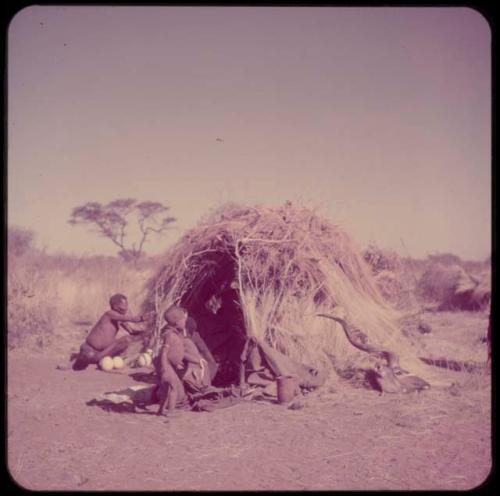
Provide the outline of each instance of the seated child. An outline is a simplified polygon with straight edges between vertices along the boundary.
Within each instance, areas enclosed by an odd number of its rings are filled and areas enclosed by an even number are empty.
[[[80,348],[80,352],[73,365],[73,369],[80,370],[85,368],[92,363],[98,363],[104,356],[115,356],[125,351],[131,342],[138,339],[142,339],[144,335],[144,331],[136,330],[131,329],[127,322],[143,322],[149,318],[150,314],[138,316],[127,315],[128,303],[126,296],[120,294],[116,294],[111,297],[109,302],[111,309],[105,312],[91,330],[88,335],[85,341]],[[120,326],[130,334],[116,340],[116,336]]]
[[[187,338],[186,331],[186,324],[188,316],[188,312],[183,308],[176,305],[172,305],[165,311],[164,316],[167,324],[161,331],[163,339],[163,344],[157,364],[159,380],[158,396],[160,401],[160,406],[158,412],[159,416],[165,414],[165,407],[169,413],[173,411],[178,404],[184,402],[186,398],[184,386],[176,371],[181,371],[185,369],[185,362],[195,364],[202,369],[206,362],[202,359],[194,344]]]

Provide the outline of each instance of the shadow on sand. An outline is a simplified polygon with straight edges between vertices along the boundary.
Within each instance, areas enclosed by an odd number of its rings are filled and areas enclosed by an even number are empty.
[[[75,325],[84,326],[90,326],[94,323],[92,321],[86,320],[76,320],[71,322]]]
[[[155,384],[158,382],[153,372],[134,372],[129,374],[129,378],[130,376],[134,381],[139,382],[150,384]]]
[[[108,412],[121,413],[129,413],[151,415],[156,415],[156,411],[153,411],[147,408],[155,407],[158,408],[157,405],[135,405],[128,402],[114,403],[108,400],[101,400],[93,399],[85,403],[88,406],[95,406],[100,408],[104,411]]]

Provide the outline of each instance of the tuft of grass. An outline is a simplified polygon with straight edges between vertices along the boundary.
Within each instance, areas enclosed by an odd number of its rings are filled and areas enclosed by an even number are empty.
[[[18,257],[9,257],[8,283],[8,345],[10,349],[21,346],[27,346],[43,348],[50,344],[52,334],[60,319],[60,312],[57,306],[55,289],[50,276],[43,268],[41,261],[36,255],[31,253]]]

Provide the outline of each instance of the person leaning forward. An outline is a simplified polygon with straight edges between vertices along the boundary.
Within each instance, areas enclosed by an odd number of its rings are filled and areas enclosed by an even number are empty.
[[[150,312],[143,315],[135,316],[127,314],[128,306],[128,301],[126,296],[121,294],[115,294],[110,298],[109,303],[111,308],[103,314],[90,331],[84,343],[81,345],[79,354],[73,365],[73,370],[81,370],[85,368],[90,364],[97,363],[105,356],[115,356],[120,354],[127,349],[131,342],[141,339],[144,335],[144,331],[132,329],[127,323],[132,322],[137,323],[146,321],[152,316]],[[117,339],[116,336],[121,326],[129,335]]]

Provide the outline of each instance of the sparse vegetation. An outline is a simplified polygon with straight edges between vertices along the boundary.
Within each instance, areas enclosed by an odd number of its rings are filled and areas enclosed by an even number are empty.
[[[461,265],[462,261],[459,256],[449,253],[435,253],[437,254],[428,255],[428,262],[431,264],[441,264],[447,266],[457,265]]]
[[[49,344],[53,332],[57,325],[60,316],[56,304],[55,280],[41,267],[40,259],[36,255],[24,253],[21,257],[9,257],[8,284],[8,322],[9,326],[8,339],[9,348],[21,346],[31,346],[44,347]]]
[[[370,244],[363,252],[363,259],[369,264],[374,275],[375,275],[383,271],[387,271],[396,272],[401,269],[401,263],[399,255],[395,252],[390,250],[384,250],[378,247],[374,244]]]
[[[400,311],[409,313],[422,310],[422,305],[438,299],[425,297],[418,290],[427,281],[437,285],[437,280],[429,276],[429,268],[435,263],[437,254],[421,260],[400,257],[394,252],[385,251],[371,245],[358,257],[348,238],[339,228],[317,218],[311,212],[288,205],[279,211],[246,209],[233,204],[220,207],[204,219],[195,230],[164,256],[135,258],[136,265],[127,264],[123,257],[79,257],[62,254],[47,255],[33,247],[35,237],[31,231],[18,227],[10,228],[8,234],[8,346],[45,348],[51,345],[55,335],[62,333],[68,338],[68,329],[81,330],[70,338],[78,341],[106,306],[110,293],[121,292],[127,294],[134,309],[151,305],[151,288],[145,285],[159,279],[151,277],[163,263],[168,263],[168,271],[162,270],[159,280],[164,281],[171,276],[170,284],[180,285],[167,299],[180,297],[189,285],[190,278],[204,273],[208,279],[215,274],[218,265],[223,264],[229,272],[217,274],[242,284],[245,318],[255,333],[266,336],[279,348],[293,355],[315,357],[316,351],[308,351],[304,335],[289,340],[290,331],[298,327],[312,329],[320,323],[309,320],[299,327],[300,313],[307,315],[315,308],[341,304],[362,320],[370,321],[360,310],[379,312],[382,307],[375,305],[368,310],[365,303],[353,303],[360,295],[345,297],[332,287],[342,287],[340,280],[330,288],[321,283],[330,279],[348,276],[365,293],[380,301],[380,297]],[[459,258],[461,267],[468,266],[473,269],[472,280],[476,282],[477,310],[487,310],[491,291],[491,270],[487,262],[463,262]],[[203,259],[198,256],[186,261],[189,270],[180,272],[176,269],[190,251],[201,251]],[[325,273],[324,256],[331,257],[335,265],[342,268],[338,274],[330,269]],[[305,238],[293,233],[307,227],[312,245],[299,242]],[[274,242],[287,232],[294,241],[287,247]],[[267,237],[272,243],[259,244],[248,240]],[[447,254],[438,260],[456,261],[457,257]],[[314,333],[320,341],[325,339],[325,331]],[[384,337],[381,332],[373,338],[380,341]],[[320,244],[329,239],[328,250]],[[364,260],[368,264],[365,269],[358,264]],[[338,247],[336,253],[331,252],[335,242]],[[291,298],[300,304],[285,303]],[[252,227],[251,237],[244,229]],[[275,305],[276,297],[282,300],[280,305]],[[261,287],[259,294],[252,287]],[[192,248],[185,252],[186,243]]]
[[[8,348],[23,347],[37,349],[51,347],[56,336],[67,342],[78,341],[105,308],[110,295],[116,292],[123,292],[129,296],[132,309],[138,309],[144,297],[144,283],[155,266],[155,260],[146,258],[141,261],[140,267],[131,266],[118,257],[78,257],[59,254],[49,255],[31,247],[26,250],[17,250],[18,245],[13,245],[13,249],[8,251],[8,271],[7,278],[8,300]],[[80,325],[81,333],[76,333]]]
[[[12,226],[8,228],[7,240],[8,238],[8,253],[13,256],[17,257],[22,255],[32,248],[33,242],[35,238],[34,233],[30,230],[15,226]]]
[[[377,287],[385,299],[398,310],[409,311],[415,311],[419,305],[414,294],[414,288],[416,283],[413,268],[395,252],[390,250],[384,250],[371,243],[363,252],[363,258],[368,264],[375,279]]]
[[[303,358],[316,358],[324,345],[343,359],[345,337],[335,329],[322,329],[313,317],[316,310],[339,304],[367,323],[390,301],[408,318],[404,327],[398,318],[391,350],[401,335],[409,351],[451,363],[455,360],[484,364],[488,353],[483,339],[488,321],[487,312],[449,311],[412,313],[412,307],[399,304],[415,296],[415,288],[433,261],[404,259],[373,274],[350,238],[338,227],[315,217],[312,212],[289,206],[279,210],[249,209],[233,206],[218,211],[187,234],[163,256],[139,258],[137,267],[118,257],[75,257],[62,254],[48,255],[33,248],[31,237],[26,248],[18,249],[22,244],[9,245],[8,261],[9,431],[9,468],[18,482],[36,489],[121,489],[126,483],[123,474],[139,469],[135,489],[186,488],[185,466],[195,467],[205,488],[229,489],[222,475],[226,466],[238,467],[231,446],[256,463],[238,473],[237,483],[260,490],[264,487],[254,481],[291,481],[285,438],[302,446],[319,471],[304,470],[304,452],[291,459],[295,472],[308,484],[295,487],[325,489],[344,483],[346,487],[368,489],[412,487],[425,489],[446,488],[469,489],[485,480],[490,466],[491,375],[489,367],[479,367],[469,374],[419,363],[432,389],[420,393],[379,395],[368,388],[365,364],[351,359],[323,388],[302,396],[288,408],[265,408],[246,400],[235,409],[223,409],[215,416],[201,413],[196,423],[181,418],[174,426],[146,414],[150,404],[140,415],[96,406],[103,392],[116,395],[141,381],[139,372],[109,374],[90,368],[85,375],[57,370],[62,359],[78,346],[115,291],[128,294],[132,313],[142,306],[160,308],[175,299],[189,306],[227,282],[233,282],[242,293],[246,322],[254,333],[269,338],[278,350]],[[130,439],[120,449],[122,469],[101,471],[95,453],[114,446],[127,427]],[[153,452],[168,462],[168,473],[160,470],[153,478],[149,467],[137,469],[137,459],[146,458]],[[167,428],[175,445],[194,447],[187,458],[179,457],[163,439]],[[491,291],[490,266],[482,263],[472,275]],[[402,455],[390,460],[392,482],[388,486],[387,455],[396,451]],[[87,443],[76,456],[67,458],[84,435]],[[320,479],[317,474],[342,474],[343,479]],[[423,335],[418,329],[423,318],[431,330]],[[236,445],[231,432],[236,428],[244,431]],[[418,371],[405,360],[402,364],[414,375]],[[370,467],[360,477],[359,467]],[[95,427],[89,431],[89,413]],[[56,424],[59,436],[50,436]],[[52,354],[59,343],[61,354]],[[257,434],[262,442],[250,442]],[[286,234],[289,244],[280,244]],[[207,455],[212,462],[207,472]]]
[[[491,283],[487,273],[472,275],[465,270],[461,265],[447,265],[440,263],[435,263],[431,261],[423,274],[419,280],[416,290],[417,295],[423,302],[434,304],[438,310],[465,310],[478,311],[487,309],[489,305],[491,296]]]

